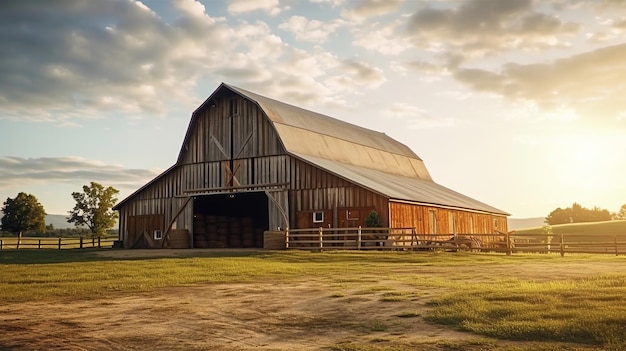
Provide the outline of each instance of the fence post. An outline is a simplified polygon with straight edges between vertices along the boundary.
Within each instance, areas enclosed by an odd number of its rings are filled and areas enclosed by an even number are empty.
[[[505,233],[506,247],[506,255],[511,255],[512,251],[511,250],[510,236],[509,232],[507,232]]]
[[[562,234],[560,234],[560,254],[563,258],[564,254],[564,235]]]
[[[95,246],[95,238],[92,237],[92,246],[90,247],[94,248]]]
[[[4,249],[3,248],[3,240],[0,239],[0,250]]]
[[[99,235],[97,240],[98,246],[98,248],[101,248],[101,238]]]
[[[83,249],[83,238],[81,235],[79,242],[79,248],[82,249]]]
[[[357,250],[359,250],[361,249],[362,231],[362,227],[360,226],[358,227],[357,240]]]
[[[321,227],[319,227],[319,246],[320,250],[323,249],[323,228]]]
[[[285,231],[285,248],[288,249],[289,247],[289,228],[286,228]]]
[[[41,249],[41,239],[39,239],[38,242],[38,249]]]
[[[58,239],[58,249],[61,250],[61,243],[62,239],[60,236]]]

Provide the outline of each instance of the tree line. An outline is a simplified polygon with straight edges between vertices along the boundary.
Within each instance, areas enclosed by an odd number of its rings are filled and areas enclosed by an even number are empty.
[[[95,236],[101,236],[106,235],[108,230],[113,227],[117,218],[117,213],[112,211],[112,208],[118,200],[116,196],[120,191],[110,186],[106,187],[95,182],[82,186],[82,192],[73,192],[72,196],[75,201],[74,209],[68,211],[67,223],[74,223],[77,228],[73,229],[55,229],[51,226],[46,226],[45,219],[46,213],[43,207],[34,195],[21,192],[14,198],[7,198],[2,207],[1,230],[22,237],[24,233],[33,232],[43,234],[51,232],[74,234],[72,236],[84,234]]]
[[[626,220],[626,204],[622,205],[620,209],[616,212],[611,213],[606,209],[602,209],[598,207],[594,207],[590,209],[586,208],[575,202],[572,206],[564,209],[559,207],[551,212],[546,218],[546,223],[552,225],[572,223],[597,222],[615,220]]]

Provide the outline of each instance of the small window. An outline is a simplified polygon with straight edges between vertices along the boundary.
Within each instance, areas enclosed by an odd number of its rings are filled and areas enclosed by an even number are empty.
[[[160,230],[154,230],[153,236],[155,240],[161,240],[162,238],[162,231]]]
[[[359,220],[359,216],[360,212],[358,210],[354,210],[350,211],[351,210],[346,210],[346,219],[349,220]]]
[[[320,223],[324,222],[324,212],[319,211],[313,213],[313,223]]]

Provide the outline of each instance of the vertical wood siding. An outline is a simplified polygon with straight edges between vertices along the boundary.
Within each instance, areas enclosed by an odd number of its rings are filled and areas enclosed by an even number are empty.
[[[290,159],[290,199],[291,203],[290,214],[292,228],[303,227],[304,218],[310,219],[306,227],[311,228],[319,225],[312,222],[312,212],[323,211],[325,214],[325,223],[329,223],[333,228],[342,226],[339,210],[359,209],[357,210],[374,209],[380,216],[384,226],[388,224],[388,199],[340,178],[328,172],[295,158]],[[330,215],[331,219],[326,218]]]
[[[390,225],[393,227],[415,227],[418,234],[494,234],[496,230],[503,232],[507,232],[507,223],[506,216],[503,216],[452,209],[421,205],[395,202],[391,201],[389,205],[390,211]]]
[[[272,125],[255,103],[233,94],[219,97],[214,107],[208,106],[195,115],[178,164],[149,185],[120,207],[120,232],[125,243],[135,241],[139,233],[132,233],[133,229],[129,228],[129,217],[148,215],[162,215],[166,227],[185,202],[194,192],[215,193],[228,190],[226,186],[250,186],[247,191],[254,191],[257,185],[261,185],[261,191],[269,184],[279,184],[289,182],[291,174],[290,169],[291,164]],[[281,208],[288,209],[288,192],[284,191],[271,193],[272,199],[268,198],[269,204],[270,227],[286,227]],[[176,229],[187,229],[193,233],[193,207],[192,202],[187,205],[174,224]],[[288,216],[290,211],[284,210]]]

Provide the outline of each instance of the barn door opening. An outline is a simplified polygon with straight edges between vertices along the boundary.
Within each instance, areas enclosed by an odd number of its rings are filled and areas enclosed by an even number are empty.
[[[195,248],[263,248],[263,232],[269,228],[268,199],[265,192],[243,192],[239,193],[216,194],[194,197],[194,232],[193,236]]]

